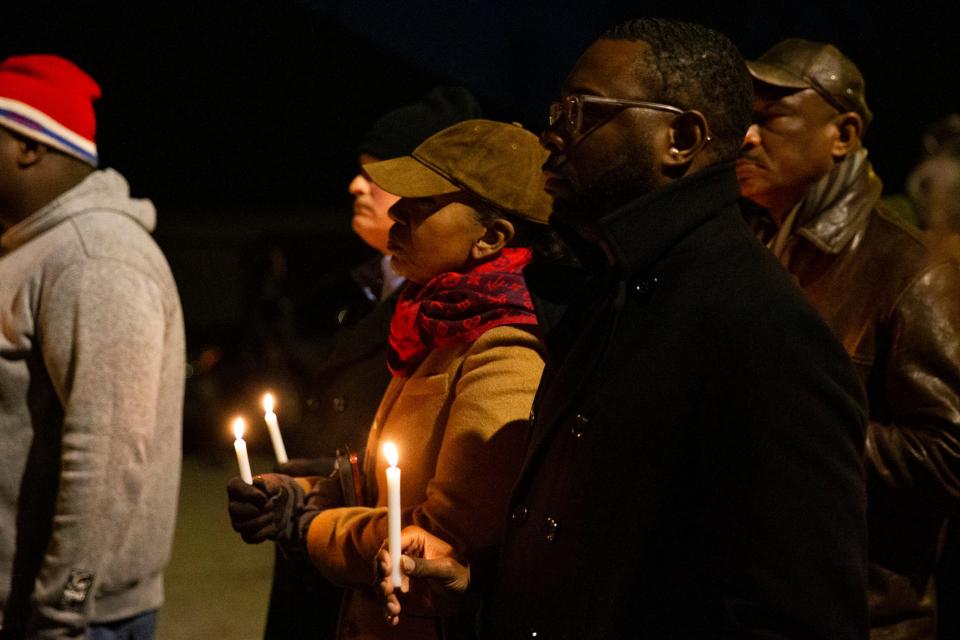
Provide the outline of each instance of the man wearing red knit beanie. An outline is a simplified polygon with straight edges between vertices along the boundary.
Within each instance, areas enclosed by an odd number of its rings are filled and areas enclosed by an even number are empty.
[[[151,238],[156,213],[150,201],[131,199],[125,178],[112,169],[98,170],[93,101],[100,97],[99,85],[75,64],[55,55],[23,55],[0,61],[0,438],[0,638],[150,639],[154,634],[156,612],[163,599],[162,573],[170,554],[180,472],[180,436],[185,362],[182,314],[176,287],[164,256]]]

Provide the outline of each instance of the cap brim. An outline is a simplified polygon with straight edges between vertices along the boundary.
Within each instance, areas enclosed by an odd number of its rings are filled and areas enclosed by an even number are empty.
[[[414,198],[448,194],[462,190],[438,173],[409,155],[384,161],[366,164],[363,168],[372,181],[385,191],[398,196]]]
[[[797,89],[808,88],[812,85],[796,74],[776,65],[762,62],[748,62],[747,65],[750,73],[755,79],[772,86]]]

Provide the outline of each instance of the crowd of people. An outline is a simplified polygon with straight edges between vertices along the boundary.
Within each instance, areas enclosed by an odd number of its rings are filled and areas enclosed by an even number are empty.
[[[353,231],[378,254],[352,271],[355,294],[333,338],[308,354],[312,403],[276,472],[228,482],[228,516],[245,542],[274,541],[277,554],[264,638],[640,638],[943,639],[955,636],[960,552],[960,245],[960,129],[954,116],[932,126],[903,196],[886,198],[862,140],[873,116],[858,66],[833,45],[791,37],[748,62],[726,36],[698,24],[640,18],[612,27],[583,52],[552,103],[542,133],[483,118],[476,100],[462,88],[440,87],[379,119],[362,137],[353,182]],[[0,62],[0,424],[6,444],[0,496],[0,638],[152,639],[175,517],[184,373],[183,319],[170,270],[150,235],[156,215],[149,201],[130,199],[125,180],[113,169],[97,170],[93,105],[100,88],[85,72],[57,55],[23,55]],[[387,440],[403,451],[401,554],[390,553]]]

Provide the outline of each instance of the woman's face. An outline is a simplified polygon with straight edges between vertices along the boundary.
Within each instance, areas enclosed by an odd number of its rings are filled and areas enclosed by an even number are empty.
[[[418,284],[424,284],[436,276],[451,271],[465,271],[471,269],[476,260],[475,249],[476,242],[485,236],[487,228],[477,220],[475,209],[464,202],[462,194],[455,193],[447,195],[418,198],[403,198],[390,209],[390,216],[395,222],[389,233],[388,249],[392,256],[392,266],[397,273]]]

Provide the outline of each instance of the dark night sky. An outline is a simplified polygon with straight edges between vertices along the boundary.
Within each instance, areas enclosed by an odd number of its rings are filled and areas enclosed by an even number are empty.
[[[354,148],[360,134],[380,114],[415,98],[438,81],[463,83],[475,92],[491,118],[519,121],[536,131],[544,124],[546,107],[580,52],[609,24],[642,13],[701,22],[727,33],[748,57],[755,57],[783,37],[798,36],[837,43],[864,71],[875,120],[866,140],[877,169],[891,191],[899,188],[919,149],[919,134],[927,123],[959,108],[956,70],[960,49],[946,1],[890,5],[862,2],[799,2],[778,6],[768,2],[646,2],[554,0],[328,0],[60,1],[34,0],[5,7],[0,53],[55,52],[74,59],[100,81],[105,95],[98,105],[100,157],[127,176],[136,195],[151,197],[160,207],[158,238],[170,258],[181,289],[190,328],[215,333],[243,316],[260,264],[249,257],[272,243],[288,251],[294,288],[319,274],[355,261],[365,250],[349,233],[347,183],[355,167]]]
[[[580,51],[607,25],[636,11],[702,22],[729,34],[749,58],[781,38],[796,35],[835,42],[863,68],[876,121],[867,139],[875,161],[891,187],[897,187],[916,152],[919,130],[929,121],[958,108],[956,69],[960,49],[944,10],[929,2],[880,8],[880,3],[797,2],[780,9],[768,2],[647,2],[388,0],[373,1],[287,0],[199,0],[192,2],[29,2],[6,9],[0,55],[32,51],[55,51],[74,58],[100,80],[106,95],[99,105],[101,154],[105,162],[125,172],[138,191],[174,208],[250,206],[319,206],[344,203],[344,184],[352,168],[356,135],[380,113],[417,96],[434,82],[447,79],[463,83],[475,91],[492,116],[519,120],[534,130],[542,125],[545,107]]]

